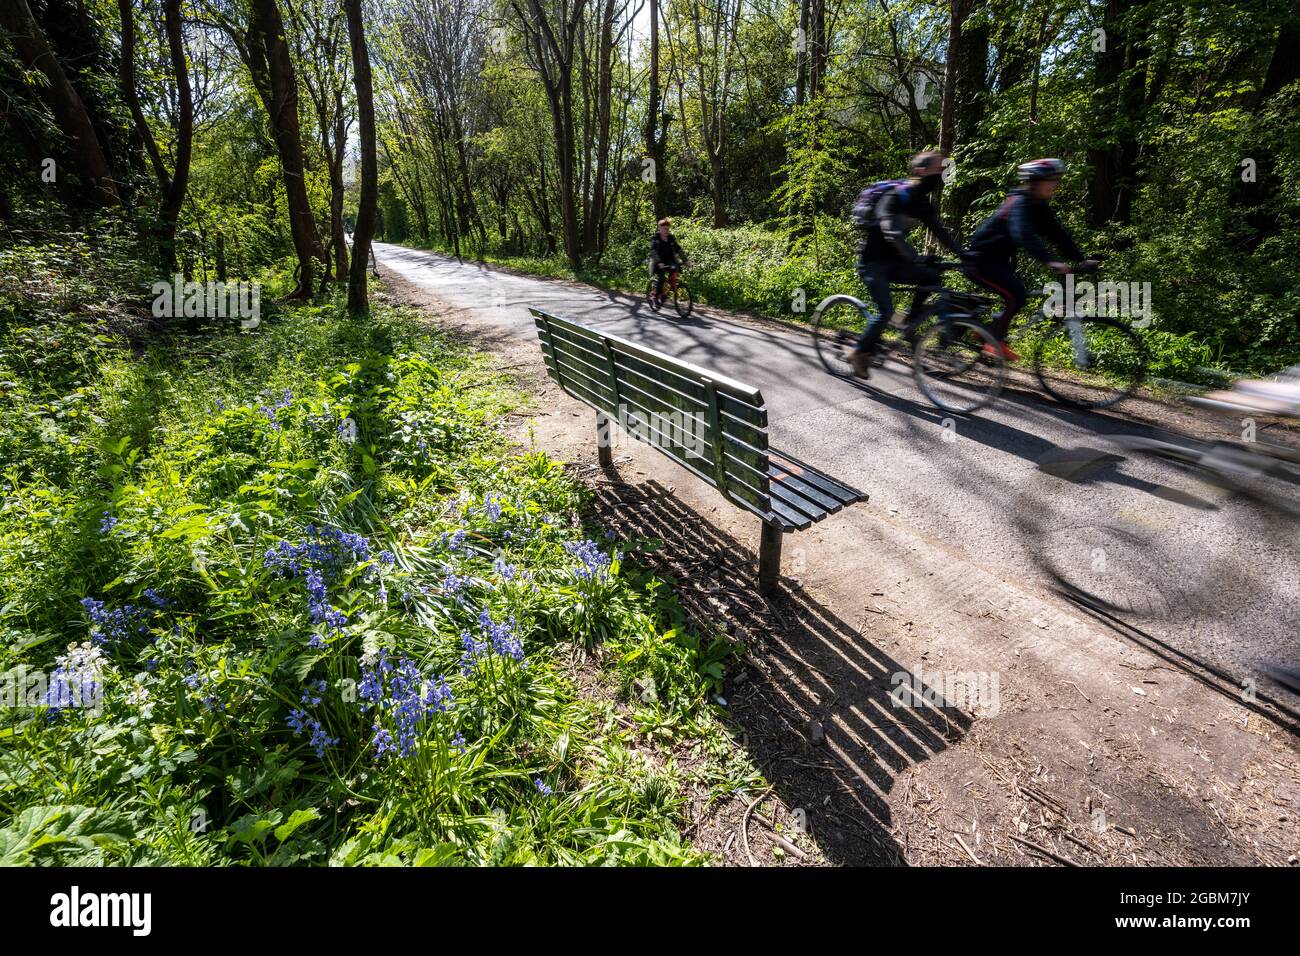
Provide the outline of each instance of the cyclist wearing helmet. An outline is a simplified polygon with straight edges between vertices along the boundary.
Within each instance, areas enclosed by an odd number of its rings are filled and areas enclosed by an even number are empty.
[[[1011,191],[1001,206],[978,227],[970,241],[970,255],[962,271],[968,279],[1002,297],[1006,305],[992,327],[1007,360],[1016,361],[1020,358],[1004,343],[1011,321],[1026,302],[1026,288],[1016,274],[1012,260],[1017,249],[1022,249],[1057,273],[1070,273],[1071,267],[1051,252],[1044,240],[1053,244],[1067,257],[1077,261],[1086,259],[1084,254],[1058,219],[1049,203],[1066,168],[1065,162],[1047,157],[1018,166],[1018,177],[1023,185]]]
[[[877,349],[885,326],[893,316],[894,306],[890,283],[908,283],[920,285],[937,285],[940,275],[931,257],[923,257],[907,242],[907,237],[917,222],[923,223],[943,245],[955,254],[965,256],[965,252],[940,222],[931,203],[931,195],[941,182],[944,158],[942,152],[929,151],[916,154],[910,164],[911,178],[901,183],[889,184],[880,197],[858,246],[857,275],[866,286],[878,310],[868,323],[862,337],[848,358],[857,376],[868,379],[872,357]],[[914,316],[927,297],[928,293],[917,293],[907,315]]]

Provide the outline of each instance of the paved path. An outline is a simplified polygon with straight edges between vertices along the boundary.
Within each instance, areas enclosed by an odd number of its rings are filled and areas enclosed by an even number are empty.
[[[1246,679],[1268,661],[1300,667],[1300,566],[1293,529],[1281,529],[1271,517],[1158,462],[1129,462],[1100,482],[1073,485],[1043,473],[1035,464],[1042,455],[1070,446],[1106,447],[1100,436],[1110,433],[1150,434],[1150,429],[1110,417],[1075,412],[1019,392],[970,418],[949,419],[924,403],[904,366],[889,364],[863,386],[825,374],[805,333],[736,320],[713,310],[700,310],[687,321],[652,313],[637,296],[511,274],[485,266],[387,244],[375,244],[378,262],[450,304],[471,310],[476,320],[519,338],[521,348],[537,348],[529,306],[540,307],[759,386],[768,404],[772,443],[871,493],[871,500],[950,553],[955,568],[972,567],[1044,593],[1050,586],[1034,555],[1047,552],[1106,592],[1173,608],[1173,620],[1126,614],[1126,619],[1198,661]],[[1030,537],[1019,524],[1027,503],[1048,509],[1051,539]],[[1151,584],[1135,592],[1133,580]]]

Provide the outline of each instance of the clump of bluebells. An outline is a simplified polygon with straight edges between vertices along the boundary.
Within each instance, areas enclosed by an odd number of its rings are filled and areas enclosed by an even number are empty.
[[[477,634],[467,630],[462,633],[461,638],[463,650],[461,664],[462,674],[470,674],[481,659],[493,654],[522,663],[524,657],[522,642],[516,631],[516,623],[513,617],[502,623],[495,622],[488,610],[482,610],[478,620],[479,629]]]
[[[376,710],[372,741],[377,759],[395,756],[406,758],[415,753],[419,737],[426,729],[435,715],[450,710],[454,704],[454,697],[448,684],[442,675],[427,680],[414,662],[407,658],[390,659],[386,650],[380,649],[372,667],[365,667],[358,689],[359,703],[363,711]],[[385,726],[384,715],[391,718],[392,728]]]
[[[574,572],[583,580],[603,580],[607,577],[612,561],[611,557],[600,550],[596,542],[589,539],[581,542],[567,542],[563,545],[569,553],[579,560]]]
[[[282,427],[277,418],[278,411],[285,409],[292,403],[292,394],[290,389],[286,388],[280,400],[273,405],[262,405],[259,410],[269,421],[273,430],[277,431],[281,431]]]
[[[502,510],[501,504],[503,500],[503,496],[490,492],[484,496],[483,509],[489,520],[493,522],[501,520]]]
[[[310,524],[304,530],[304,538],[298,543],[282,540],[265,552],[263,563],[279,578],[302,578],[305,584],[309,616],[313,624],[324,624],[326,634],[340,634],[348,621],[347,615],[333,607],[329,600],[328,585],[335,582],[347,566],[370,558],[370,544],[364,536],[332,527]],[[317,632],[309,641],[309,645],[318,649],[325,648],[325,637]]]
[[[335,746],[339,743],[338,738],[329,736],[320,721],[308,715],[304,709],[296,708],[290,711],[287,722],[295,736],[309,735],[309,742],[319,759],[324,757],[326,749]],[[303,708],[320,704],[326,686],[324,680],[317,680],[308,684],[301,697]]]
[[[56,658],[57,667],[51,675],[43,702],[54,713],[70,708],[96,708],[103,698],[103,678],[106,662],[99,647],[89,642],[85,642],[79,645],[69,643],[66,654]]]
[[[101,646],[111,641],[122,641],[132,633],[143,635],[149,634],[149,610],[129,604],[110,610],[103,601],[87,597],[80,602],[91,622],[90,639]]]

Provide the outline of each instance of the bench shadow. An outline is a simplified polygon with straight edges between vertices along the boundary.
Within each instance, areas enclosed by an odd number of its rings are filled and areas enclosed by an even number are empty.
[[[868,641],[857,628],[787,581],[771,599],[759,595],[754,558],[747,547],[717,528],[659,483],[623,484],[609,471],[608,482],[597,485],[591,517],[612,530],[636,552],[636,561],[671,580],[681,603],[701,633],[716,633],[720,626],[746,649],[742,660],[730,668],[724,697],[734,732],[785,808],[787,828],[801,820],[826,861],[841,865],[906,865],[908,846],[898,840],[889,798],[898,776],[962,739],[973,718],[955,707],[937,707],[914,696],[911,669]],[[662,547],[638,550],[637,542],[662,542]],[[750,840],[763,831],[756,823],[749,825]],[[746,806],[757,794],[741,794]]]

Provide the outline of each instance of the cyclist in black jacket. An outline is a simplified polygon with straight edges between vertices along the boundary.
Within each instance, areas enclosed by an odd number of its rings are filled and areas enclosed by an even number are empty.
[[[1018,176],[1023,185],[1011,191],[1001,206],[978,227],[970,242],[970,254],[962,271],[968,279],[1004,298],[1004,308],[992,327],[1007,360],[1018,361],[1019,357],[1004,343],[1011,321],[1026,302],[1027,294],[1024,284],[1017,276],[1012,260],[1017,249],[1022,249],[1057,273],[1069,273],[1072,268],[1051,252],[1046,243],[1051,243],[1070,259],[1085,260],[1084,254],[1057,218],[1049,203],[1066,168],[1060,159],[1040,159],[1018,166]]]
[[[939,220],[930,197],[941,181],[944,157],[939,151],[917,153],[910,162],[911,178],[886,190],[877,203],[873,218],[858,245],[856,273],[866,286],[879,312],[868,323],[860,340],[848,358],[857,376],[868,379],[872,357],[877,349],[884,329],[895,311],[890,283],[907,283],[919,285],[937,285],[940,277],[931,257],[923,257],[907,242],[907,237],[917,222],[924,224],[940,243],[957,255],[965,256],[965,252]],[[914,316],[928,295],[919,292],[914,298],[908,314]]]
[[[656,231],[651,240],[650,263],[652,271],[656,278],[655,296],[661,304],[664,299],[664,284],[673,272],[680,271],[683,264],[689,261],[677,239],[671,232],[671,219],[665,218],[658,222]]]

